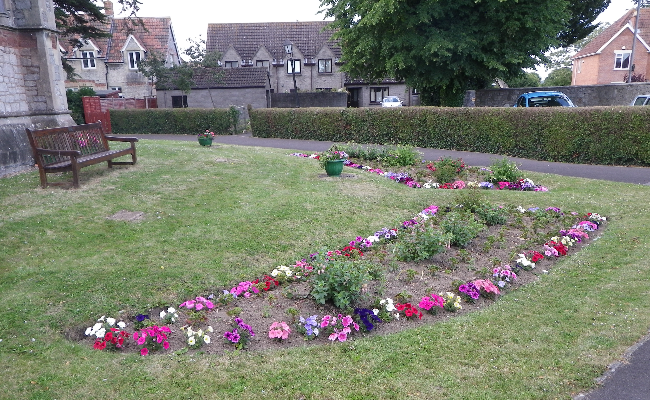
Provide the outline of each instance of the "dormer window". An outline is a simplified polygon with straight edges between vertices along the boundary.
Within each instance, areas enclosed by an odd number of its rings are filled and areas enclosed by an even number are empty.
[[[96,68],[95,57],[95,52],[93,51],[83,51],[81,52],[82,60],[82,69],[94,69]]]
[[[132,51],[134,52],[128,52],[129,66],[130,69],[138,69],[138,65],[141,59],[141,52],[137,51]]]

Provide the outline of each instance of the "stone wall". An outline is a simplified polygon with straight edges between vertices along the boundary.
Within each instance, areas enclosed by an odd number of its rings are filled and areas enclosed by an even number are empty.
[[[347,92],[298,92],[298,99],[299,107],[303,108],[308,107],[340,107],[345,108],[347,105]],[[296,97],[295,93],[271,93],[271,108],[296,108]]]
[[[0,176],[34,165],[30,146],[24,128],[36,129],[74,124],[67,107],[67,101],[63,84],[64,74],[61,64],[56,35],[52,0],[10,0],[6,14],[0,20]]]
[[[232,105],[245,108],[249,104],[254,108],[267,108],[267,103],[266,90],[263,86],[258,88],[243,88],[221,89],[193,89],[187,94],[179,90],[157,90],[157,102],[158,108],[172,108],[172,96],[187,96],[187,104],[189,108],[228,108]]]
[[[593,85],[579,86],[550,87],[530,88],[485,89],[483,90],[469,91],[465,97],[465,106],[488,107],[509,107],[514,105],[518,96],[523,93],[533,91],[560,91],[564,93],[573,101],[575,105],[580,107],[597,106],[609,106],[630,105],[636,96],[642,94],[650,94],[650,83],[632,83],[628,84]]]

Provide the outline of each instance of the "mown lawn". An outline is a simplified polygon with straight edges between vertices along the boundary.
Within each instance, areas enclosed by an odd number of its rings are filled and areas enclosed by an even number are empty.
[[[566,399],[589,388],[606,367],[648,331],[650,316],[650,271],[646,260],[650,240],[649,187],[532,173],[525,176],[550,188],[549,192],[486,191],[490,202],[599,213],[610,219],[604,235],[579,252],[563,258],[541,280],[503,296],[494,306],[442,322],[386,336],[375,336],[350,342],[261,353],[241,352],[220,356],[172,351],[148,356],[97,351],[66,338],[69,332],[91,325],[99,316],[146,311],[154,307],[180,304],[185,299],[230,287],[233,283],[261,276],[278,265],[291,263],[318,248],[339,248],[357,235],[369,235],[384,227],[397,225],[431,204],[446,204],[455,191],[412,189],[372,174],[358,173],[355,179],[322,178],[317,161],[289,156],[286,150],[229,146],[202,148],[197,143],[143,140],[138,143],[139,164],[110,171],[103,165],[82,169],[80,190],[40,189],[37,171],[0,179],[0,372],[0,398],[37,399],[222,399],[230,398],[309,399]],[[144,212],[143,221],[129,222],[106,219],[121,210]]]

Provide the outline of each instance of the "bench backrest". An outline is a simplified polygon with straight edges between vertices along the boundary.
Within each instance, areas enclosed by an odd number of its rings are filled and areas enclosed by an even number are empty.
[[[95,153],[109,150],[108,142],[103,132],[101,123],[90,124],[37,130],[26,130],[28,134],[31,145],[33,149],[39,148],[53,150],[73,150],[80,151],[82,155]],[[48,165],[69,160],[69,157],[48,154],[41,157],[43,159],[36,161]]]

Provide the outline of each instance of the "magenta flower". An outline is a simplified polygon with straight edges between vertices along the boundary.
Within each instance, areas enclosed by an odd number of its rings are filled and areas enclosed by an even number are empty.
[[[141,354],[141,356],[145,356],[148,355],[149,350],[145,347],[146,348],[142,348],[140,352]]]

